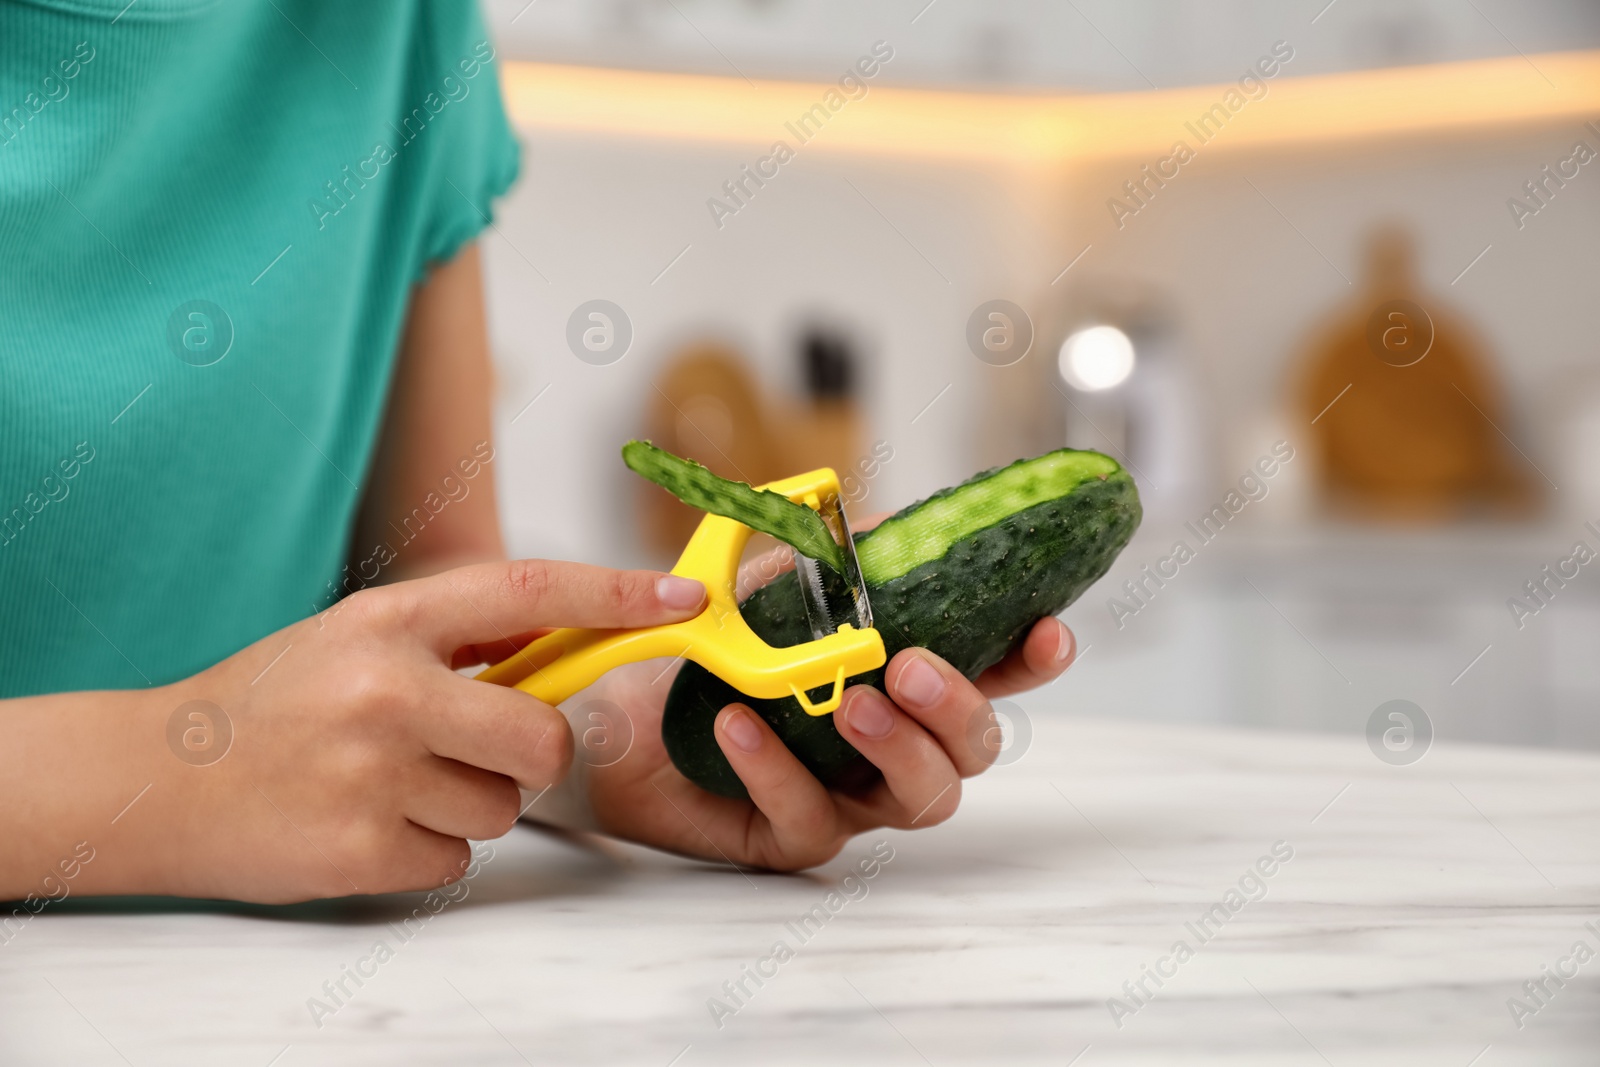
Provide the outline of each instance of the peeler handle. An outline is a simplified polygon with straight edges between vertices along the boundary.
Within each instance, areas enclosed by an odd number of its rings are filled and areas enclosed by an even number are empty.
[[[550,705],[558,704],[599,679],[604,673],[620,665],[661,656],[684,655],[687,643],[669,627],[654,627],[634,630],[609,630],[574,628],[558,629],[535,640],[516,654],[478,674],[477,679],[519,689]]]
[[[739,559],[752,530],[732,519],[710,513],[701,522],[671,573],[703,582],[709,602],[699,615],[681,622],[627,630],[561,629],[540,637],[509,658],[478,674],[476,679],[518,688],[549,704],[559,704],[613,668],[651,658],[678,657],[694,660],[745,694],[767,700],[793,696],[808,715],[830,714],[840,703],[845,679],[883,666],[888,657],[878,631],[841,624],[838,631],[800,645],[774,649],[750,630],[740,614],[735,588]],[[818,494],[837,493],[840,487],[834,470],[823,468],[763,487],[816,507]],[[818,703],[807,698],[807,691],[830,685],[830,695]]]

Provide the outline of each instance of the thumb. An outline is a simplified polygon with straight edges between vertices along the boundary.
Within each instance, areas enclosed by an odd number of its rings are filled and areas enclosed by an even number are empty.
[[[621,571],[572,562],[526,559],[461,567],[410,583],[417,608],[415,632],[444,658],[464,646],[511,641],[514,636],[547,627],[631,628],[669,623],[693,617],[705,603],[705,589],[699,581],[646,570]]]

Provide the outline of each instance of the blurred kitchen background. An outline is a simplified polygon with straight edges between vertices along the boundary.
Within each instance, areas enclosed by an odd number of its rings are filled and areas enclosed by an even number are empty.
[[[830,462],[845,476],[854,516],[895,509],[986,467],[1067,444],[1110,451],[1133,470],[1147,505],[1144,525],[1111,574],[1065,614],[1079,638],[1081,662],[1052,687],[1017,701],[1029,715],[1081,714],[1345,732],[1359,744],[1374,709],[1393,698],[1415,702],[1441,739],[1600,748],[1600,558],[1600,419],[1600,6],[1586,0],[1213,0],[895,0],[495,0],[487,6],[508,104],[524,147],[523,174],[484,240],[499,383],[497,468],[512,551],[620,565],[671,563],[695,516],[639,486],[617,458],[622,441],[642,435],[755,482]]]

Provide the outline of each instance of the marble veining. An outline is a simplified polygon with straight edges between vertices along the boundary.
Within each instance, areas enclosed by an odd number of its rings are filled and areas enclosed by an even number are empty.
[[[283,909],[153,901],[64,901],[0,944],[0,1062],[7,1064],[645,1064],[1219,1064],[1592,1065],[1600,1061],[1600,959],[1591,960],[1519,1019],[1508,1006],[1580,941],[1600,948],[1600,756],[1438,743],[1418,764],[1397,768],[1375,760],[1361,737],[1266,734],[1048,716],[1049,694],[1032,700],[1034,739],[1022,759],[969,784],[960,814],[938,829],[864,835],[823,871],[791,877],[729,871],[599,839],[567,838],[523,826],[498,842],[464,899],[418,920],[419,896],[336,901]],[[326,990],[364,959],[367,976],[334,1003]],[[1220,902],[1227,920],[1195,924]],[[1256,867],[1275,848],[1293,858]]]

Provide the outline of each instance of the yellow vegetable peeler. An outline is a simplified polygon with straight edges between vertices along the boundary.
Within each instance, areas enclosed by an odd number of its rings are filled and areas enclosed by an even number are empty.
[[[840,480],[831,468],[823,468],[762,486],[818,511],[843,551],[847,566],[847,596],[830,595],[819,562],[796,552],[795,560],[813,640],[788,648],[773,648],[751,631],[739,611],[735,588],[739,563],[752,529],[732,518],[707,513],[670,573],[703,582],[709,601],[700,614],[681,622],[628,630],[558,629],[533,641],[516,654],[476,675],[477,679],[520,689],[553,706],[568,698],[614,667],[657,657],[682,657],[695,661],[743,693],[765,700],[793,696],[812,717],[832,713],[841,703],[845,679],[883,666],[887,658],[881,635],[872,626],[871,609],[840,500]],[[813,703],[806,692],[832,684],[828,698]]]

